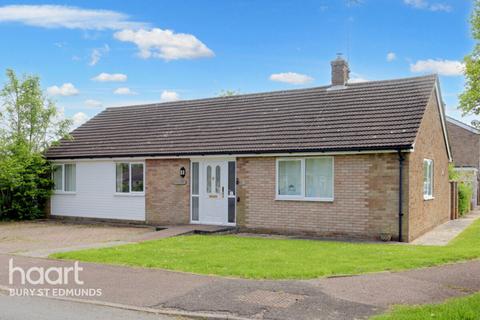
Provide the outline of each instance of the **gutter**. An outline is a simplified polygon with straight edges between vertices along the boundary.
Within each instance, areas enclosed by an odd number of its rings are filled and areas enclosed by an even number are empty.
[[[128,158],[185,158],[209,156],[248,156],[278,156],[280,155],[285,156],[299,154],[299,153],[306,154],[316,153],[320,154],[335,153],[340,153],[344,152],[349,153],[360,153],[367,152],[371,153],[380,152],[395,152],[398,150],[412,151],[414,147],[410,144],[408,145],[402,145],[379,147],[357,147],[310,149],[291,149],[263,150],[253,151],[249,150],[243,151],[215,151],[199,152],[159,153],[117,154],[66,156],[58,156],[45,154],[46,158],[50,160],[87,159],[99,159]]]

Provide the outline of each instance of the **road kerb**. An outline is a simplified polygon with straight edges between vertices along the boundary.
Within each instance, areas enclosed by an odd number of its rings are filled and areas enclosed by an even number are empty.
[[[127,310],[144,312],[149,313],[166,315],[173,316],[181,316],[196,319],[207,319],[230,320],[251,320],[251,318],[242,317],[231,314],[226,314],[203,312],[194,312],[175,309],[159,308],[155,308],[141,307],[129,305],[94,300],[74,298],[65,297],[61,297],[43,296],[37,295],[34,297],[52,299],[63,301],[79,303],[91,304],[95,305]],[[4,291],[8,295],[10,288],[6,286],[0,285],[0,291]]]

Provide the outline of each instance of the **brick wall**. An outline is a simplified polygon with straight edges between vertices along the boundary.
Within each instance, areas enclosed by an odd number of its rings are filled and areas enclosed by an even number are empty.
[[[187,159],[159,159],[157,160],[146,160],[146,194],[145,198],[146,204],[146,217],[147,223],[160,225],[177,224],[188,224],[190,220],[190,161]],[[181,180],[179,173],[181,167],[185,167],[187,175]]]
[[[410,241],[430,230],[437,225],[448,220],[450,215],[449,209],[450,203],[450,198],[448,176],[448,157],[442,131],[440,117],[435,96],[432,94],[420,126],[415,143],[414,152],[409,155],[409,176],[410,184],[409,191],[408,240]],[[424,200],[423,195],[423,161],[425,158],[434,160],[434,181],[433,200]]]
[[[459,167],[467,167],[480,168],[480,136],[477,134],[467,130],[453,123],[447,121],[447,127],[450,143],[453,158],[455,165]]]
[[[398,162],[395,154],[373,154],[369,155],[347,155],[334,157],[334,202],[293,201],[275,200],[275,158],[237,158],[237,172],[239,180],[238,193],[241,199],[237,207],[237,223],[242,228],[260,232],[274,232],[292,234],[301,234],[334,237],[347,237],[378,238],[380,232],[389,231],[396,235],[398,199]]]
[[[399,210],[399,161],[398,154],[392,153],[387,154],[377,154],[368,156],[369,165],[368,180],[368,191],[369,213],[368,217],[369,223],[369,234],[375,236],[381,233],[386,232],[392,234],[393,239],[398,240],[399,222],[398,216]],[[403,165],[403,183],[402,187],[403,193],[403,208],[402,212],[405,214],[408,210],[408,160],[406,156]],[[402,225],[402,234],[405,235],[408,229],[407,220],[404,215]]]
[[[310,235],[332,237],[366,238],[377,239],[382,232],[390,232],[394,238],[398,238],[398,209],[399,167],[398,156],[395,152],[357,155],[339,155],[334,157],[334,202],[295,201],[275,200],[276,176],[276,157],[253,157],[237,158],[237,175],[239,182],[237,190],[240,201],[237,205],[237,224],[240,228],[252,231]],[[404,214],[403,223],[404,240],[410,241],[449,218],[448,160],[436,101],[432,95],[420,127],[413,153],[405,154],[403,188],[404,192],[403,209]],[[146,160],[146,211],[147,223],[156,224],[184,224],[189,222],[190,207],[189,159],[175,159],[173,160]],[[423,158],[434,159],[434,199],[425,201],[423,197]],[[179,176],[179,171],[182,166],[187,169],[187,176],[182,180]]]

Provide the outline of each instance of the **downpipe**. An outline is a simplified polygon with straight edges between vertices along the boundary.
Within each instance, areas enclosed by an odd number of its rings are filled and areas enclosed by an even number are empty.
[[[401,242],[403,241],[402,227],[403,217],[403,167],[403,163],[405,159],[401,149],[398,150],[399,172],[399,192],[398,199],[399,197],[398,210],[398,241]]]

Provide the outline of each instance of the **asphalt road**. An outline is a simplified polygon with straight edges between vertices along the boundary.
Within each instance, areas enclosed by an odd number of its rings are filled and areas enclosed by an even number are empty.
[[[53,299],[33,297],[11,297],[0,294],[0,320],[25,320],[29,319],[44,320],[103,320],[107,319],[124,320],[171,320],[180,318],[135,311],[125,310],[88,304],[62,301]]]

